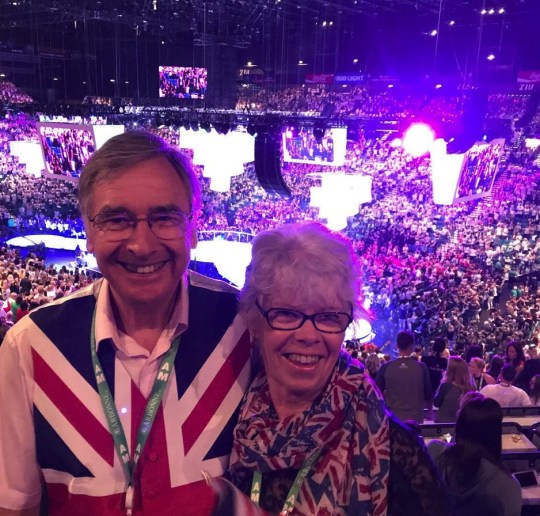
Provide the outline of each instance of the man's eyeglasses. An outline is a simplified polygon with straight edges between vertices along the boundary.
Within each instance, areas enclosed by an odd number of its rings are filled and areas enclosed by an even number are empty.
[[[349,326],[353,319],[351,314],[343,312],[324,312],[308,315],[302,312],[296,310],[285,308],[271,308],[265,311],[257,300],[255,304],[272,329],[285,331],[298,329],[308,320],[312,321],[313,325],[319,332],[334,334],[343,332]]]
[[[112,242],[124,240],[130,237],[138,222],[145,220],[153,233],[157,238],[165,240],[173,240],[185,236],[190,222],[193,215],[178,211],[162,211],[152,213],[147,216],[137,217],[128,212],[102,212],[88,219],[94,226],[97,229],[102,232],[106,240]]]

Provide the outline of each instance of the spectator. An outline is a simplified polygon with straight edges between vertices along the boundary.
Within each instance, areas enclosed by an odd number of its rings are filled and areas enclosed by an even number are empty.
[[[540,405],[540,374],[537,374],[531,379],[530,384],[530,392],[531,390],[530,398],[531,404],[536,406]]]
[[[496,384],[496,380],[483,370],[485,370],[485,363],[482,358],[476,357],[472,357],[469,363],[469,371],[476,391],[479,391],[486,385]]]
[[[397,346],[399,350],[399,358],[383,364],[377,373],[376,382],[383,394],[388,407],[399,418],[403,421],[412,420],[422,424],[424,418],[424,409],[427,405],[431,409],[430,403],[432,398],[432,391],[427,366],[411,357],[414,350],[414,333],[405,330],[398,333],[397,340]]]
[[[518,407],[531,405],[531,402],[526,392],[512,385],[516,375],[515,367],[509,364],[505,364],[501,371],[498,384],[487,385],[481,390],[481,394],[497,401],[503,408],[508,407]]]
[[[520,343],[516,341],[512,341],[506,346],[505,353],[505,360],[507,364],[512,364],[516,371],[516,376],[523,371],[525,366],[525,362],[526,358],[524,353],[523,348]]]
[[[447,369],[448,363],[448,359],[443,355],[447,349],[447,342],[445,337],[436,337],[432,349],[432,354],[428,356],[422,356],[421,361],[427,365],[430,376],[430,381],[433,393],[434,396],[438,388],[444,373]]]
[[[439,408],[436,414],[435,421],[440,422],[452,422],[456,420],[458,410],[460,401],[463,395],[473,389],[467,364],[464,360],[458,357],[450,357],[448,360],[448,366],[433,401],[434,405]]]
[[[485,397],[478,393],[471,393],[464,396],[462,406],[456,422],[455,445],[447,445],[440,441],[431,441],[428,446],[429,451],[440,467],[449,490],[456,516],[470,516],[476,514],[484,516],[518,516],[521,512],[522,499],[520,484],[504,468],[501,462],[502,442],[502,424],[503,414],[500,405],[494,400]]]

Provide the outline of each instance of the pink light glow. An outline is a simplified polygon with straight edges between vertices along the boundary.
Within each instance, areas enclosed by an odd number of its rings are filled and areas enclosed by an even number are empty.
[[[435,134],[433,130],[429,125],[422,123],[413,123],[405,133],[403,140],[403,147],[407,153],[415,157],[421,157],[429,151],[435,140]]]

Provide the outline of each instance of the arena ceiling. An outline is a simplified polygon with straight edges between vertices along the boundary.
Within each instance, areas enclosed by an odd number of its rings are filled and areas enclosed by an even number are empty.
[[[483,7],[504,7],[510,16],[526,15],[540,1],[534,0],[139,0],[135,1],[123,0],[0,0],[0,29],[11,29],[90,20],[100,20],[124,24],[155,32],[179,32],[190,31],[202,33],[225,33],[241,35],[248,35],[262,25],[270,23],[284,17],[302,19],[309,22],[328,18],[373,17],[396,14],[420,17],[424,16],[437,15],[442,8],[445,14],[467,19],[472,15],[476,16]]]

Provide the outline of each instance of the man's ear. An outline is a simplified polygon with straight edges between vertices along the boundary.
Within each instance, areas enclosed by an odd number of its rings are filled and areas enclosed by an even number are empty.
[[[93,232],[94,228],[92,226],[91,221],[90,223],[85,215],[83,218],[86,236],[86,248],[87,252],[92,253],[94,252],[93,236]]]
[[[194,224],[191,229],[191,249],[195,249],[197,247],[198,241],[197,232],[197,228],[195,224]]]

